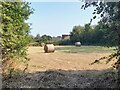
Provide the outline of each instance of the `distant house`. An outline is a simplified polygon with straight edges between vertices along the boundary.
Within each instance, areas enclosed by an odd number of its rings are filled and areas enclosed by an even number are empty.
[[[64,34],[63,36],[62,34],[62,39],[70,39],[70,35],[68,35]]]

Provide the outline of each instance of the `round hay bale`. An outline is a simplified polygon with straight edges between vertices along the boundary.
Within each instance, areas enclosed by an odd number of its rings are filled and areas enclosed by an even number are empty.
[[[81,46],[81,43],[79,42],[75,42],[75,46]]]
[[[55,51],[54,45],[52,44],[46,44],[45,46],[44,44],[44,49],[45,53],[50,53]]]
[[[39,44],[41,45],[42,48],[45,44],[46,43],[44,43]]]

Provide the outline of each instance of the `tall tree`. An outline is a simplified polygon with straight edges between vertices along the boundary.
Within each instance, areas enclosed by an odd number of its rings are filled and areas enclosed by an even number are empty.
[[[83,35],[81,35],[84,30],[84,27],[79,25],[80,26],[74,26],[72,32],[70,32],[71,38],[70,39],[72,43],[74,43],[78,41],[82,41],[80,40],[82,36]]]
[[[39,42],[40,43],[41,42],[41,38],[39,34],[38,33],[34,39],[35,39],[35,42]]]
[[[89,32],[89,31],[91,28],[90,24],[85,24],[85,32]]]
[[[118,47],[117,49],[117,53],[116,53],[112,55],[111,56],[109,60],[110,60],[115,57],[117,57],[117,61],[115,65],[117,70],[118,70],[118,75],[120,75],[120,1],[118,2],[95,2],[87,3],[81,7],[85,9],[90,6],[95,6],[96,8],[93,13],[94,14],[96,15],[92,18],[95,19],[97,14],[101,14],[100,15],[102,19],[101,18],[101,23],[103,23],[103,26],[107,26],[105,28],[108,32],[108,37],[112,37],[110,36],[114,37],[114,40],[110,38],[109,38],[110,40],[108,41],[115,41],[112,43],[116,43],[117,47]],[[118,88],[120,88],[120,76],[118,76]],[[109,46],[112,46],[110,43]],[[92,19],[91,20],[92,22]]]
[[[42,35],[41,38],[42,42],[47,43],[47,41],[53,40],[52,39],[52,37],[48,35]]]
[[[28,60],[26,52],[27,48],[27,46],[29,43],[29,39],[30,27],[28,23],[26,23],[26,20],[30,18],[28,17],[33,13],[33,9],[28,5],[31,3],[26,2],[22,2],[22,0],[19,0],[19,2],[6,2],[6,0],[4,0],[0,3],[1,11],[2,23],[1,25],[2,29],[0,29],[0,34],[2,34],[1,38],[2,42],[2,58],[3,64],[8,60],[19,60],[24,61]]]

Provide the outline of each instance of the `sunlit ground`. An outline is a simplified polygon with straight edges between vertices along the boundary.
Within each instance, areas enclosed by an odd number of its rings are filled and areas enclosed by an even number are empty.
[[[31,72],[39,71],[43,71],[51,69],[56,70],[56,69],[69,70],[103,70],[111,67],[111,65],[113,62],[108,63],[110,64],[105,64],[105,62],[101,62],[101,64],[88,65],[93,62],[94,62],[94,60],[101,58],[99,57],[107,56],[112,53],[116,51],[113,50],[116,48],[109,48],[98,46],[83,46],[79,47],[71,46],[55,46],[55,52],[53,53],[44,53],[44,48],[42,47],[29,47],[28,52],[30,60],[31,59],[29,63],[29,67],[28,71]]]

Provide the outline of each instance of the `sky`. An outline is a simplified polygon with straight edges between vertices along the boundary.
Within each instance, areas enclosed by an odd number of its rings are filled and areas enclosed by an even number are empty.
[[[77,25],[81,25],[83,26],[85,24],[89,23],[91,18],[93,17],[93,14],[92,13],[94,9],[93,7],[90,7],[85,10],[81,9],[81,6],[85,3],[81,2],[31,2],[31,7],[35,9],[34,14],[32,14],[29,18],[28,23],[32,23],[31,30],[31,34],[34,36],[36,36],[36,34],[40,34],[40,36],[45,35],[43,34],[54,36],[61,36],[63,34],[68,34],[72,31],[73,27],[73,26]],[[97,23],[99,19],[98,18],[92,22],[92,25],[98,24]]]

